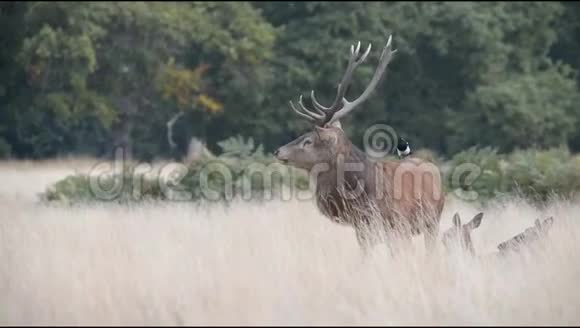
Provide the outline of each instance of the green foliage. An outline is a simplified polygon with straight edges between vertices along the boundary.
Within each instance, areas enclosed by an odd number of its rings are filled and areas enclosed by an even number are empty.
[[[238,157],[245,158],[243,157],[258,158],[264,158],[265,156],[262,145],[261,144],[255,147],[253,138],[248,138],[247,142],[243,136],[239,136],[229,138],[218,143],[222,150],[222,156],[227,157]]]
[[[234,199],[257,200],[286,199],[309,189],[309,181],[305,172],[275,162],[272,155],[263,153],[261,145],[255,146],[252,140],[237,136],[220,142],[223,151],[218,157],[206,157],[177,169],[163,169],[144,174],[138,173],[135,166],[127,166],[122,175],[115,174],[102,177],[97,181],[103,190],[116,190],[111,193],[99,194],[95,188],[97,180],[90,181],[87,175],[70,176],[50,186],[41,196],[43,200],[69,203],[104,202],[108,201],[125,202],[135,202],[149,200],[176,201],[229,201]],[[543,151],[537,150],[519,150],[509,154],[498,154],[497,150],[489,147],[483,148],[473,147],[458,154],[448,161],[440,163],[444,170],[444,183],[446,191],[467,201],[486,202],[492,199],[513,196],[523,197],[539,205],[555,197],[568,198],[580,195],[580,157],[572,155],[566,148],[555,148]],[[421,156],[427,157],[435,155],[423,152]]]
[[[580,150],[580,124],[578,76],[580,65],[580,11],[577,3],[555,2],[136,2],[8,2],[0,6],[0,76],[0,138],[9,144],[14,157],[49,157],[68,153],[105,156],[121,145],[139,159],[182,157],[166,144],[166,122],[181,110],[184,114],[176,126],[175,141],[183,145],[194,135],[216,150],[218,142],[231,135],[250,135],[264,145],[264,151],[271,151],[309,127],[288,108],[288,101],[304,93],[306,106],[312,89],[325,105],[331,102],[347,61],[349,46],[360,40],[364,48],[370,42],[374,46],[366,62],[354,74],[347,98],[357,97],[370,79],[382,47],[390,33],[398,52],[373,97],[342,122],[347,133],[360,147],[366,128],[375,123],[388,123],[411,142],[413,149],[427,148],[448,157],[470,147],[495,146],[500,154],[520,149],[568,146],[574,151]]]
[[[580,190],[580,158],[571,154],[566,148],[558,148],[545,151],[532,150],[522,151],[517,151],[510,155],[508,160],[510,164],[505,171],[505,179],[510,191],[518,191],[534,200],[545,201],[549,199],[553,196],[566,197],[574,197]]]
[[[449,156],[472,145],[507,144],[511,147],[521,140],[501,139],[497,136],[478,140],[475,132],[465,139],[465,131],[481,131],[480,113],[486,111],[497,101],[508,101],[514,112],[524,112],[535,121],[551,114],[527,108],[531,102],[537,108],[544,108],[547,102],[565,93],[550,109],[557,117],[547,124],[555,135],[546,142],[551,145],[570,140],[569,125],[564,124],[564,131],[557,130],[562,124],[560,113],[564,111],[569,118],[578,117],[578,112],[570,113],[568,104],[579,94],[573,77],[563,70],[550,69],[544,74],[550,48],[556,44],[560,36],[554,27],[565,13],[562,3],[498,2],[380,2],[367,3],[345,2],[290,2],[275,4],[257,3],[276,26],[284,29],[278,40],[277,83],[275,89],[282,92],[275,94],[271,107],[276,110],[271,122],[286,135],[304,127],[288,108],[287,101],[316,89],[318,98],[329,103],[334,95],[334,91],[347,62],[349,45],[358,41],[373,43],[373,50],[366,64],[360,67],[354,76],[349,98],[358,95],[372,75],[377,58],[388,34],[393,33],[395,46],[398,52],[375,96],[343,122],[345,129],[359,144],[363,137],[365,128],[378,122],[386,122],[408,137],[417,148],[431,148]],[[528,92],[512,104],[513,94],[523,87],[529,89],[546,88],[535,98]],[[497,120],[505,129],[520,130],[505,122],[501,116]],[[283,138],[271,139],[276,144],[280,144]]]
[[[455,192],[461,195],[468,195],[473,192],[477,193],[479,199],[488,199],[501,196],[504,191],[503,181],[502,156],[498,155],[496,149],[490,147],[480,148],[473,147],[455,155],[450,161],[449,166],[450,168],[445,177],[446,189],[451,192]]]
[[[309,182],[305,172],[276,163],[272,155],[263,154],[262,145],[254,146],[252,138],[246,142],[243,137],[239,136],[219,142],[225,152],[217,157],[206,157],[182,167],[186,171],[172,170],[172,174],[186,173],[174,180],[164,170],[142,175],[136,171],[136,166],[126,166],[122,174],[111,174],[99,178],[82,175],[70,176],[50,186],[41,196],[42,200],[71,203],[101,202],[105,201],[128,202],[151,200],[198,201],[229,201],[234,199],[267,200],[289,196],[283,192],[294,193],[309,190]],[[99,190],[112,190],[113,192],[100,193]],[[96,188],[97,181],[100,187]]]
[[[72,176],[69,176],[64,179],[57,182],[51,186],[49,186],[45,192],[41,194],[41,198],[48,201],[56,201],[73,202],[87,199],[91,199],[93,195],[89,187],[88,177],[83,175],[76,175]],[[109,181],[104,183],[110,183]]]
[[[481,85],[467,97],[465,107],[466,115],[457,117],[455,126],[460,133],[455,139],[454,149],[461,149],[468,145],[480,145],[493,144],[503,151],[510,151],[516,148],[549,147],[555,147],[565,144],[574,131],[577,123],[577,105],[580,98],[577,93],[573,75],[568,67],[557,65],[537,73],[517,76],[489,85]]]
[[[223,80],[240,81],[230,75],[237,74],[255,80],[262,61],[269,58],[275,33],[253,7],[246,3],[154,3],[144,2],[122,3],[93,2],[77,3],[51,2],[32,2],[24,7],[6,14],[19,14],[22,20],[13,22],[26,30],[20,40],[12,45],[10,57],[5,59],[7,67],[15,67],[11,74],[19,75],[23,82],[8,89],[8,98],[4,99],[0,96],[0,103],[8,102],[12,123],[9,127],[8,139],[22,155],[44,157],[63,152],[79,152],[71,144],[61,141],[78,139],[89,124],[95,133],[95,138],[83,138],[86,150],[97,144],[108,144],[109,148],[95,153],[99,155],[108,152],[115,146],[123,146],[128,151],[141,155],[155,152],[161,156],[167,155],[166,144],[158,140],[159,130],[154,127],[182,108],[186,99],[187,108],[202,107],[211,112],[221,112],[220,92],[214,86]],[[165,80],[169,87],[152,84],[169,61],[177,72],[183,72],[189,86],[168,94],[183,79],[173,78]],[[33,131],[31,126],[34,121],[49,121],[58,131],[59,139]],[[197,67],[212,67],[213,81],[197,81]],[[45,143],[49,149],[41,149]]]
[[[460,197],[464,197],[468,200],[487,201],[494,198],[513,195],[523,197],[533,202],[542,203],[553,197],[571,198],[580,195],[580,157],[572,155],[566,148],[555,148],[547,150],[518,150],[509,154],[498,154],[495,149],[487,148],[472,148],[455,155],[449,163],[450,169],[446,172],[445,181],[448,191],[453,192]],[[477,193],[477,198],[468,198],[474,196],[473,192]]]
[[[6,158],[10,156],[11,152],[11,147],[4,139],[0,138],[0,158]]]

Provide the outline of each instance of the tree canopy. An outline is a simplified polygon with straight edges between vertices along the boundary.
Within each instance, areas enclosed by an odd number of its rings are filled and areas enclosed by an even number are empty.
[[[190,136],[197,136],[215,148],[218,142],[236,134],[254,138],[271,150],[309,128],[289,109],[288,102],[303,94],[308,103],[310,91],[315,90],[320,101],[330,103],[354,42],[372,43],[372,52],[365,64],[360,66],[346,97],[355,98],[370,80],[382,47],[391,33],[397,53],[375,95],[343,122],[344,129],[360,145],[365,129],[376,123],[387,123],[417,147],[426,147],[448,156],[472,146],[492,146],[506,152],[516,149],[567,146],[576,151],[580,148],[580,97],[577,71],[580,66],[580,8],[577,3],[557,2],[5,2],[0,5],[0,76],[0,156],[39,158],[69,154],[105,156],[121,145],[138,158],[170,157],[183,152]],[[178,116],[173,133],[179,149],[173,149],[167,141],[167,122]]]

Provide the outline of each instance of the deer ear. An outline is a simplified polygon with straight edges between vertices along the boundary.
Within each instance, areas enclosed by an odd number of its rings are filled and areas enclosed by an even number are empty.
[[[468,229],[472,230],[479,227],[482,221],[483,213],[481,212],[474,216],[474,218],[466,225]]]
[[[460,217],[458,213],[455,213],[453,219],[453,225],[456,227],[460,227],[461,225],[461,221]]]

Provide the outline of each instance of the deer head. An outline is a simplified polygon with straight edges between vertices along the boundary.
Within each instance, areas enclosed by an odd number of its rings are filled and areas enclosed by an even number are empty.
[[[303,135],[291,142],[279,148],[275,153],[276,158],[283,162],[300,168],[309,169],[318,163],[328,161],[332,155],[336,155],[341,145],[348,141],[343,131],[339,120],[367,100],[376,88],[396,50],[391,50],[392,37],[390,35],[380,57],[378,65],[372,78],[364,91],[357,99],[350,101],[345,98],[345,94],[351,82],[353,72],[369,55],[371,48],[370,43],[364,53],[359,57],[361,45],[359,41],[356,48],[351,44],[349,61],[345,72],[338,86],[335,98],[332,104],[327,107],[320,104],[317,100],[313,90],[311,94],[311,100],[314,109],[307,109],[303,102],[302,96],[300,95],[297,108],[291,100],[290,105],[294,112],[314,125],[314,130]]]
[[[466,224],[462,225],[460,216],[456,212],[453,218],[453,226],[446,231],[443,235],[442,240],[445,246],[445,247],[449,248],[453,246],[460,246],[462,250],[468,251],[473,255],[475,255],[475,250],[471,238],[471,232],[475,229],[479,227],[482,221],[483,213],[479,213],[473,217],[473,219]]]

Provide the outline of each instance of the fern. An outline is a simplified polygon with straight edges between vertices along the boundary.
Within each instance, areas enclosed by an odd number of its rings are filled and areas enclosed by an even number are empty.
[[[265,156],[263,148],[261,144],[256,147],[254,141],[252,137],[249,137],[246,142],[243,136],[238,135],[224,140],[217,143],[222,150],[222,157],[254,158],[262,158]]]

